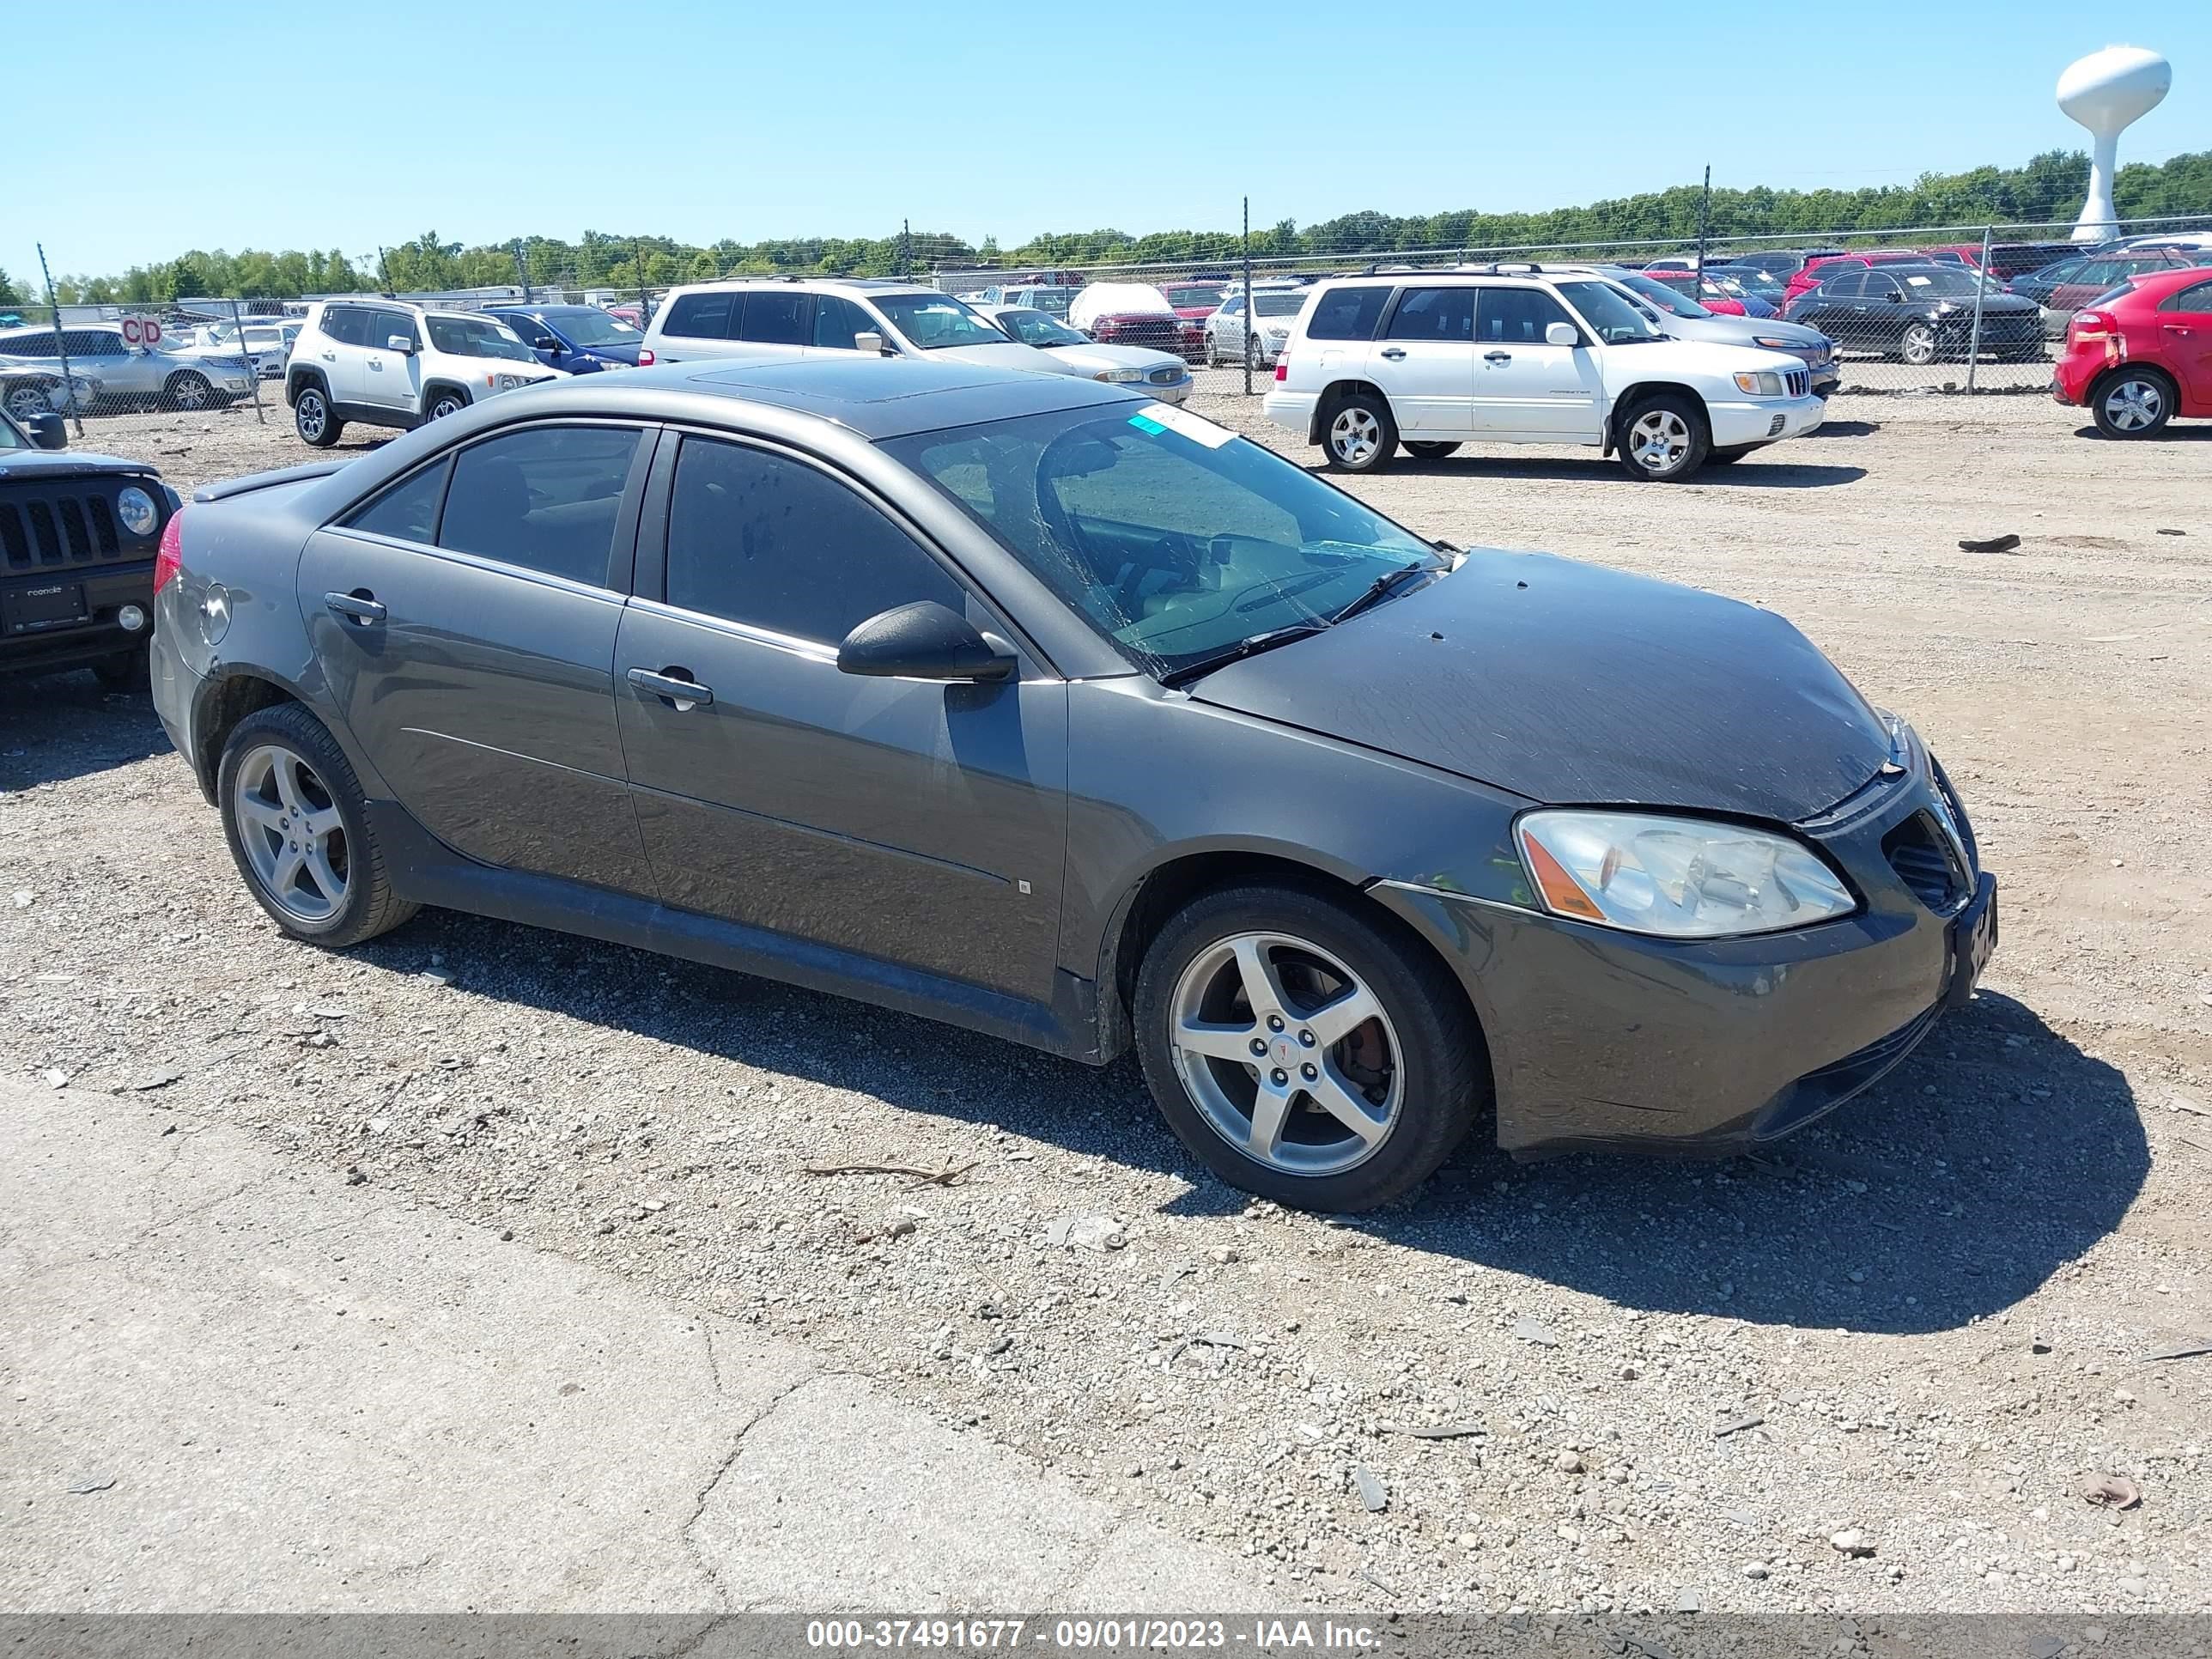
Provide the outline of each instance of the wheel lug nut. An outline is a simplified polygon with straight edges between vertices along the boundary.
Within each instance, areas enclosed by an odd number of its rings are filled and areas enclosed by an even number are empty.
[[[1301,1066],[1301,1074],[1304,1080],[1310,1082],[1317,1079],[1317,1069],[1314,1065],[1308,1063]]]
[[[1285,1029],[1283,1020],[1278,1016],[1270,1015],[1267,1022],[1269,1030],[1275,1032],[1280,1032]]]
[[[1255,1037],[1250,1043],[1250,1050],[1255,1055],[1264,1055],[1267,1051],[1267,1044],[1263,1040]]]
[[[1310,1030],[1302,1030],[1298,1034],[1298,1040],[1302,1046],[1310,1048],[1316,1046],[1316,1039],[1315,1034]]]
[[[1279,1068],[1271,1072],[1271,1082],[1276,1086],[1280,1087],[1285,1085],[1288,1080],[1287,1073]]]

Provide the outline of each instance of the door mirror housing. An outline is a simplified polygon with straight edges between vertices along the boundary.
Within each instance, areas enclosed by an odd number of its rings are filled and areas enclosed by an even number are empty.
[[[1580,336],[1573,325],[1565,322],[1555,321],[1547,325],[1546,331],[1546,343],[1551,346],[1572,348],[1580,344]]]
[[[68,438],[64,417],[58,412],[47,410],[32,416],[22,424],[35,447],[47,451],[61,451],[67,447]]]
[[[386,349],[400,355],[411,355],[414,349],[412,340],[408,335],[393,334],[387,337]]]
[[[1006,641],[976,629],[963,617],[936,601],[921,601],[884,611],[858,624],[841,644],[836,659],[839,671],[850,674],[949,682],[998,682],[1012,678],[1017,665],[1014,651]]]
[[[855,349],[864,354],[889,355],[888,342],[881,332],[874,331],[862,331],[855,333],[854,339]]]
[[[556,353],[560,350],[560,342],[550,334],[541,333],[532,337],[531,344],[533,350]]]

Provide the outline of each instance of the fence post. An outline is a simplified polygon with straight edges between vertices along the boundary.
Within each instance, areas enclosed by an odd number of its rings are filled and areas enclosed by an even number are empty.
[[[76,394],[76,381],[70,367],[58,300],[42,243],[39,243],[37,248],[48,299],[63,383],[63,394],[69,401],[76,437],[81,441],[84,436],[81,410]]]
[[[1252,292],[1252,269],[1249,233],[1249,207],[1248,196],[1243,198],[1243,330],[1245,343],[1243,354],[1243,393],[1248,398],[1253,395],[1252,372],[1255,342],[1258,337]]]
[[[1987,289],[1993,227],[1985,227],[1982,249],[1982,258],[1977,282],[1975,306],[1968,357],[1966,391],[1971,395],[1976,392],[1979,348],[1983,323],[1984,298]]]
[[[245,341],[243,322],[238,300],[234,296],[230,301],[230,307],[241,354],[246,364],[258,423],[265,425],[266,418],[259,391],[260,376],[258,366]]]

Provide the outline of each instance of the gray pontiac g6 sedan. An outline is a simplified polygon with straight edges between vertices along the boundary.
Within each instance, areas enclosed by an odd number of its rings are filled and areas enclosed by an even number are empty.
[[[567,931],[840,994],[1103,1065],[1130,1047],[1174,1132],[1225,1181],[1290,1204],[1343,1212],[1380,1205],[1419,1184],[1479,1123],[1513,1152],[1571,1146],[1743,1147],[1793,1130],[1866,1088],[1968,995],[1996,937],[1994,886],[1946,775],[1908,725],[1875,708],[1785,620],[1729,599],[1560,559],[1427,543],[1306,471],[1199,417],[1111,385],[960,365],[719,361],[579,379],[496,398],[362,456],[214,486],[167,523],[157,575],[154,683],[161,720],[221,817],[242,879],[288,934],[339,948],[394,928],[425,903]]]

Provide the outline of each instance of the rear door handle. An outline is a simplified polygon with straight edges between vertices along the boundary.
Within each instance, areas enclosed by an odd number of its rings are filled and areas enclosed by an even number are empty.
[[[334,613],[360,627],[380,626],[386,618],[386,607],[362,589],[352,592],[326,592],[325,601],[326,607]]]
[[[672,670],[658,672],[634,666],[625,673],[629,683],[647,694],[656,696],[679,712],[687,712],[696,706],[711,706],[714,701],[712,689],[696,683],[685,670]]]
[[[1510,362],[1512,354],[1501,350],[1493,350],[1485,354],[1485,361],[1491,362]]]
[[[1393,361],[1403,360],[1407,353],[1402,349],[1392,347],[1382,349],[1379,355],[1384,359]]]
[[[2164,331],[2183,336],[2189,336],[2193,331],[2190,326],[2182,325],[2167,324],[2163,325]]]

